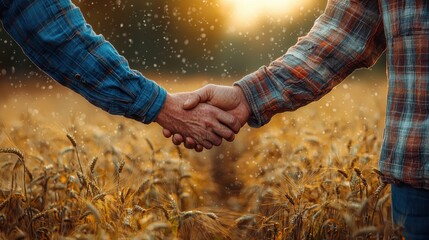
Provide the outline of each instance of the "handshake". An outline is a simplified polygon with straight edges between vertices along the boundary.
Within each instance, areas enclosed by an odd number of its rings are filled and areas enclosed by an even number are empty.
[[[210,84],[193,92],[186,93],[168,94],[164,104],[155,121],[163,127],[163,133],[166,138],[172,137],[173,144],[180,145],[182,142],[186,148],[195,150],[200,153],[204,148],[210,149],[214,146],[218,146],[222,143],[222,139],[229,141],[233,141],[240,129],[247,121],[251,113],[251,109],[241,88],[237,86],[222,86]]]

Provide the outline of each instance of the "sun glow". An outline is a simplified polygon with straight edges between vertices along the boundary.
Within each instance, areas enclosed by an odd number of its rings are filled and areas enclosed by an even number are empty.
[[[225,13],[229,19],[230,28],[235,29],[252,28],[262,19],[267,17],[272,21],[280,22],[286,18],[290,19],[299,14],[311,0],[221,0],[225,8]]]

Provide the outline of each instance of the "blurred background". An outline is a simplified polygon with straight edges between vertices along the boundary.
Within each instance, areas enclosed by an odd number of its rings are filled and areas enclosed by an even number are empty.
[[[181,212],[209,206],[210,214],[198,222],[210,226],[209,230],[217,230],[217,225],[212,225],[214,215],[223,228],[244,222],[240,229],[256,232],[279,233],[274,239],[300,239],[309,236],[317,239],[348,236],[352,240],[351,230],[364,227],[361,232],[367,234],[372,223],[380,234],[390,232],[390,205],[388,192],[380,196],[379,176],[372,171],[376,167],[383,133],[386,93],[385,61],[383,56],[373,68],[356,71],[324,98],[296,111],[276,115],[265,127],[251,128],[245,125],[232,143],[225,142],[219,147],[199,153],[175,146],[161,134],[161,128],[156,124],[145,125],[119,116],[113,116],[95,107],[74,92],[57,84],[32,64],[6,32],[0,26],[0,148],[15,147],[25,153],[25,162],[37,180],[28,185],[33,199],[49,199],[45,206],[57,210],[54,217],[42,217],[44,225],[39,229],[62,229],[65,219],[57,225],[57,212],[66,213],[65,206],[76,218],[68,218],[77,228],[69,228],[72,234],[100,231],[116,235],[111,239],[128,238],[136,233],[127,224],[132,213],[140,227],[142,219],[149,223],[168,223],[176,217],[163,220],[165,213],[148,211],[159,205],[171,209],[171,198],[180,199]],[[73,0],[97,34],[102,34],[127,59],[130,65],[172,92],[193,90],[208,83],[229,85],[283,55],[298,39],[309,31],[317,17],[323,13],[328,0]],[[74,172],[78,167],[74,152],[81,157],[84,166],[95,165],[94,156],[99,157],[94,175],[87,175],[90,180],[97,180],[102,191],[107,193],[105,204],[100,204],[89,194],[89,188],[80,187],[82,200],[94,203],[94,211],[102,214],[103,223],[93,220],[94,231],[87,230],[86,209],[89,205],[75,199],[74,194],[69,194],[69,180],[63,190],[56,190],[58,173],[69,172],[58,179],[76,179]],[[7,154],[0,154],[0,190],[21,186],[15,170],[20,166],[14,157]],[[28,203],[22,211],[23,215],[15,214],[18,204],[11,204],[0,195],[8,225],[19,230],[9,215],[23,225],[31,221],[30,228],[42,221],[25,220]],[[301,229],[310,229],[319,235],[291,235]],[[179,228],[175,219],[171,230],[159,227],[159,231],[175,233]],[[135,199],[145,209],[140,214],[135,208]],[[120,179],[119,160],[126,165]],[[2,234],[0,225],[0,239],[16,239]],[[74,151],[71,147],[69,134],[74,136]],[[64,164],[71,166],[70,171],[62,170]],[[67,194],[68,198],[58,197],[58,192]],[[126,202],[122,198],[127,187]],[[247,218],[254,213],[259,218]],[[48,172],[56,177],[47,177]],[[227,217],[231,222],[223,222]]]
[[[306,34],[317,17],[323,13],[327,0],[189,0],[185,1],[173,0],[150,0],[146,1],[126,0],[93,1],[75,0],[74,4],[80,7],[88,23],[91,24],[96,33],[101,34],[116,47],[119,52],[128,60],[132,68],[137,70],[157,81],[161,79],[167,81],[185,81],[192,76],[203,76],[211,82],[218,82],[224,80],[234,81],[279,57],[302,36]],[[16,83],[26,79],[52,81],[26,58],[19,47],[7,34],[4,30],[0,28],[0,78],[3,82],[8,79]],[[384,59],[370,70],[384,73]]]

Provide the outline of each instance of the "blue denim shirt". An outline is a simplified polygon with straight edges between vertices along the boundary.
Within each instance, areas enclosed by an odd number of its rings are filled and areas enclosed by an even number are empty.
[[[103,36],[96,34],[85,20],[80,10],[69,0],[0,0],[0,19],[4,28],[21,47],[28,57],[41,69],[61,84],[77,92],[93,104],[112,114],[121,115],[146,123],[154,121],[166,98],[166,91],[155,83],[129,67],[128,63]]]

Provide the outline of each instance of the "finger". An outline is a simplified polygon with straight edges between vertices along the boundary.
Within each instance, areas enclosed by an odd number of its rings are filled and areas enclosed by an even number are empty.
[[[234,140],[235,136],[234,132],[230,129],[224,125],[220,123],[219,123],[215,125],[213,129],[213,132],[220,137],[230,142]]]
[[[203,147],[202,145],[196,145],[195,150],[197,152],[202,152],[204,148]]]
[[[223,111],[219,109],[217,109],[217,114],[216,112],[217,120],[222,123],[229,128],[235,133],[238,133],[241,127],[241,124],[239,120],[233,115],[229,113]]]
[[[197,145],[196,141],[192,138],[191,137],[187,137],[185,140],[185,142],[189,145],[191,145],[195,147],[196,145],[197,147]]]
[[[189,149],[194,149],[196,146],[195,142],[190,138],[188,136],[184,142],[184,146]]]
[[[179,146],[181,143],[177,141],[173,138],[172,139],[173,144]]]
[[[227,140],[229,142],[233,142],[235,139],[235,134],[232,134],[231,137],[227,138],[224,139]]]
[[[172,136],[172,134],[169,130],[164,128],[162,131],[163,131],[163,135],[167,138],[168,138]]]
[[[222,142],[222,137],[221,137],[216,134],[215,133],[213,129],[212,132],[210,132],[207,136],[206,142],[207,141],[209,141],[212,145],[216,146],[220,146]]]
[[[192,137],[193,140],[197,142],[195,143],[201,145],[205,148],[207,149],[211,149],[215,144],[217,146],[221,144],[222,140],[222,138],[216,134],[214,133],[213,128],[210,127],[197,135]],[[220,125],[221,124],[215,121],[214,122],[209,125],[217,124],[216,123]]]
[[[184,147],[188,149],[194,149],[194,147],[189,145],[185,142],[184,143]]]
[[[211,131],[207,131],[209,132],[205,132],[205,138],[194,139],[197,140],[197,145],[201,145],[206,149],[211,149],[215,144],[219,144],[219,141],[220,143],[222,139]]]
[[[179,145],[184,141],[182,136],[179,134],[174,134],[172,138],[172,140],[175,145]]]
[[[204,140],[201,144],[204,148],[209,150],[210,149],[213,147],[213,144],[210,142],[206,140]]]
[[[181,135],[177,133],[173,135],[173,140],[174,138],[176,142],[180,143],[184,142],[184,137]]]
[[[199,95],[196,93],[190,93],[188,96],[188,98],[183,105],[183,109],[188,110],[190,110],[194,108],[201,102],[202,102],[200,95]]]
[[[210,85],[208,85],[195,91],[191,93],[190,93],[188,98],[185,102],[183,106],[183,107],[185,110],[189,110],[194,108],[200,103],[204,103],[210,100],[210,93],[211,89]]]

